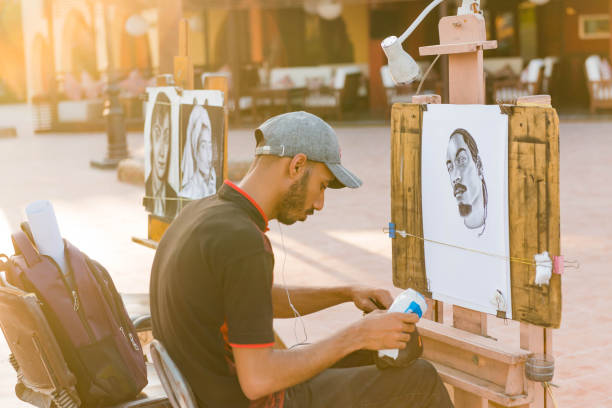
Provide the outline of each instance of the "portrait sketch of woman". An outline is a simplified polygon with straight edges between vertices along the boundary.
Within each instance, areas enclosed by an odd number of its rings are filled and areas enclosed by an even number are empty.
[[[191,199],[199,199],[215,194],[222,181],[223,161],[223,113],[222,108],[214,107],[206,107],[199,105],[183,105],[181,107],[181,145],[182,151],[180,157],[180,184],[179,197]]]

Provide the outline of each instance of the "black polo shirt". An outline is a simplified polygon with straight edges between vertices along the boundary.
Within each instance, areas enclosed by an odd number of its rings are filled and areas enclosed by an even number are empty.
[[[281,406],[285,395],[281,392],[258,401],[249,401],[243,394],[238,381],[231,347],[270,347],[274,345],[273,314],[271,296],[274,260],[271,245],[265,234],[267,230],[267,218],[255,201],[231,182],[226,181],[217,195],[193,202],[184,208],[170,226],[159,244],[153,263],[150,290],[154,337],[164,344],[170,355],[188,381],[201,407],[219,408],[259,406],[272,407]]]

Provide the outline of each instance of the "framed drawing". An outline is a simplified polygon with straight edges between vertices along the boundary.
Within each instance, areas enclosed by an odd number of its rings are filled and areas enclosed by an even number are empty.
[[[466,308],[545,327],[559,328],[561,318],[561,276],[554,273],[548,285],[535,285],[534,255],[547,251],[552,255],[560,255],[559,163],[559,140],[558,117],[554,109],[546,107],[524,106],[500,106],[398,104],[392,108],[391,171],[391,225],[393,276],[394,285],[403,288],[411,287],[433,298]]]
[[[147,102],[144,133],[145,167],[145,194],[143,205],[150,214],[171,221],[189,201],[215,194],[224,177],[226,146],[225,118],[223,108],[223,94],[219,91],[199,90],[178,92],[176,87],[147,87]]]
[[[508,227],[507,143],[508,139],[508,116],[501,114],[499,106],[467,105],[430,105],[423,115],[421,166],[424,251],[426,272],[433,298],[471,309],[492,314],[502,312],[511,317]]]
[[[224,113],[221,100],[218,100],[216,91],[185,91],[181,97],[180,112],[179,147],[180,170],[179,174],[180,184],[179,197],[190,200],[203,198],[216,193],[223,181],[223,171],[225,158]]]
[[[579,15],[579,38],[584,40],[597,39],[606,39],[610,38],[610,14],[594,14],[590,15]]]
[[[174,87],[156,87],[147,89],[148,100],[146,108],[144,134],[145,194],[143,204],[149,213],[162,217],[173,219],[180,207],[177,193],[179,189],[178,158],[178,138],[173,136],[178,134],[178,106],[179,98]]]

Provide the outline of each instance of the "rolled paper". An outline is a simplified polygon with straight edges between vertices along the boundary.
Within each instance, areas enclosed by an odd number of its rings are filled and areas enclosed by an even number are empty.
[[[56,217],[51,203],[47,200],[40,200],[30,203],[26,208],[26,214],[35,243],[40,253],[51,257],[58,265],[63,273],[66,274],[68,270],[66,264],[64,250],[64,242],[60,233]]]

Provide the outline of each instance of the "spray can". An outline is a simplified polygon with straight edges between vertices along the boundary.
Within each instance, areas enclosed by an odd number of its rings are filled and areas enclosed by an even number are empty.
[[[399,312],[408,313],[414,313],[420,318],[427,312],[427,304],[423,295],[413,289],[407,289],[395,298],[387,312],[391,312],[395,313]],[[399,349],[386,349],[384,350],[379,350],[378,353],[379,357],[387,356],[393,359],[397,358],[399,354]]]

